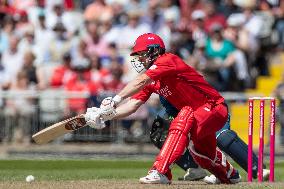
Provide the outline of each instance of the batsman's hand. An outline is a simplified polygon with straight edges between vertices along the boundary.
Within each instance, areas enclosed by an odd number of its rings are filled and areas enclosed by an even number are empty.
[[[101,116],[105,121],[113,119],[117,114],[115,109],[117,105],[120,101],[121,100],[116,100],[117,96],[113,97],[115,98],[109,97],[105,98],[101,103],[100,107],[101,111]]]
[[[92,107],[93,108],[88,108],[87,111],[84,116],[86,121],[86,124],[95,129],[101,129],[105,128],[106,125],[105,124],[104,119],[100,116],[101,112],[102,112],[100,108]]]

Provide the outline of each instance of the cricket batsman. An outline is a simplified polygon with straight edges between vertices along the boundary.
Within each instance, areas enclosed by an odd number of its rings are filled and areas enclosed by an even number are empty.
[[[143,67],[146,71],[138,75],[134,80],[130,82],[114,97],[108,97],[103,100],[99,109],[94,107],[87,110],[85,118],[89,126],[96,128],[102,128],[101,121],[104,121],[121,118],[129,115],[136,111],[142,104],[146,102],[152,93],[156,93],[162,96],[174,106],[179,112],[170,125],[168,135],[152,167],[146,176],[139,179],[139,182],[147,184],[170,184],[172,179],[171,168],[174,163],[182,156],[186,148],[188,147],[192,156],[199,166],[207,170],[216,176],[216,183],[221,183],[232,184],[240,182],[241,178],[238,172],[227,160],[225,156],[216,146],[217,143],[215,133],[222,128],[226,121],[228,116],[228,110],[223,97],[211,86],[204,79],[195,69],[189,66],[179,57],[170,53],[165,53],[165,46],[163,41],[158,35],[151,33],[147,33],[138,37],[135,42],[131,55],[139,62],[133,63],[137,71],[141,71]],[[121,103],[121,101],[128,98],[127,103]]]

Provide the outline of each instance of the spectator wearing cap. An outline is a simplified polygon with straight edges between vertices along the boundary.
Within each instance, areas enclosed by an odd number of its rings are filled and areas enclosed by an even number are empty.
[[[147,33],[151,32],[151,29],[149,25],[145,23],[140,23],[141,13],[137,12],[133,10],[134,11],[128,12],[128,18],[127,25],[122,27],[120,36],[117,40],[116,43],[120,49],[128,49],[128,51],[131,47],[132,49],[133,43],[138,36],[144,34],[142,33]]]
[[[47,28],[52,29],[54,28],[57,23],[62,23],[65,27],[69,35],[73,35],[77,28],[77,24],[78,20],[74,20],[77,18],[74,18],[70,12],[66,11],[65,11],[64,7],[63,2],[55,2],[52,9],[46,12],[46,24]]]
[[[109,44],[111,43],[115,43],[116,39],[119,38],[120,34],[121,25],[118,25],[114,24],[116,18],[113,18],[112,15],[105,13],[100,16],[100,28],[102,35],[103,41],[104,41]]]
[[[249,74],[249,65],[246,57],[246,53],[249,53],[248,49],[249,45],[248,34],[250,34],[243,29],[243,25],[245,22],[245,17],[241,14],[237,13],[229,16],[227,20],[227,27],[224,32],[224,38],[230,41],[235,45],[236,49],[232,54],[234,61],[230,61],[234,69],[234,71],[236,75],[236,81],[232,83],[234,86],[234,90],[242,91],[246,88],[250,86],[251,86],[251,78]]]
[[[180,10],[178,6],[176,5],[174,0],[164,0],[160,2],[161,12],[164,14],[172,14],[173,19],[176,24],[180,21]]]
[[[157,32],[158,35],[163,39],[166,49],[170,49],[170,44],[172,40],[173,36],[177,34],[177,23],[175,21],[175,16],[171,13],[173,12],[168,12],[164,13],[164,21],[163,23]]]
[[[205,3],[204,1],[197,0],[193,0],[187,1],[189,0],[185,0],[183,1],[179,1],[180,3],[180,12],[181,16],[179,26],[177,27],[182,28],[192,27],[191,26],[192,22],[191,18],[192,12],[196,10],[200,10],[204,9]]]
[[[204,11],[200,10],[194,10],[191,16],[193,21],[192,32],[192,37],[194,41],[205,41],[207,37],[207,35],[205,31],[204,21],[205,17],[206,16]]]
[[[14,18],[16,22],[15,30],[16,34],[20,37],[23,37],[24,36],[26,31],[33,27],[32,23],[29,20],[27,12],[24,10],[20,10],[22,11],[18,11],[17,14],[14,15]]]
[[[26,28],[26,30],[24,32],[23,38],[20,40],[19,45],[19,50],[24,52],[24,53],[28,51],[33,51],[35,54],[35,50],[37,47],[35,43],[34,28],[32,27],[28,27],[30,28]]]
[[[62,22],[60,22],[56,24],[53,29],[54,34],[52,38],[49,42],[49,45],[47,51],[45,55],[45,62],[59,63],[61,60],[61,56],[62,58],[63,54],[70,50],[71,46],[71,44],[70,40],[68,40],[66,32],[66,29]]]

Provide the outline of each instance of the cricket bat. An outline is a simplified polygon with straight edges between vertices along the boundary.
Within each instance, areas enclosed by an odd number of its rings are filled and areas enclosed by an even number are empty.
[[[53,140],[67,133],[69,133],[78,129],[86,126],[86,122],[83,114],[76,116],[62,121],[52,125],[38,132],[32,136],[33,140],[38,144],[45,144],[52,140]]]

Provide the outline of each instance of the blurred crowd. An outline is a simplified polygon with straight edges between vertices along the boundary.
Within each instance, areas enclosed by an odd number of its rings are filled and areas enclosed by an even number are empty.
[[[90,95],[89,99],[82,98],[70,99],[68,103],[68,110],[76,114],[85,112],[87,106],[98,105],[99,97],[113,94],[120,90],[135,74],[131,67],[129,53],[136,38],[143,33],[152,32],[162,36],[168,51],[179,55],[189,64],[201,72],[209,82],[219,91],[242,91],[248,88],[254,88],[256,78],[260,75],[269,75],[268,67],[269,63],[268,58],[271,51],[282,51],[284,47],[284,0],[278,0],[120,0],[0,0],[0,90],[46,90],[50,89],[70,91],[87,91]],[[37,103],[31,99],[23,99],[19,98],[15,100],[8,100],[2,103],[6,115],[32,115],[34,110],[33,105]],[[155,110],[145,108],[138,114],[145,118],[148,113]]]

